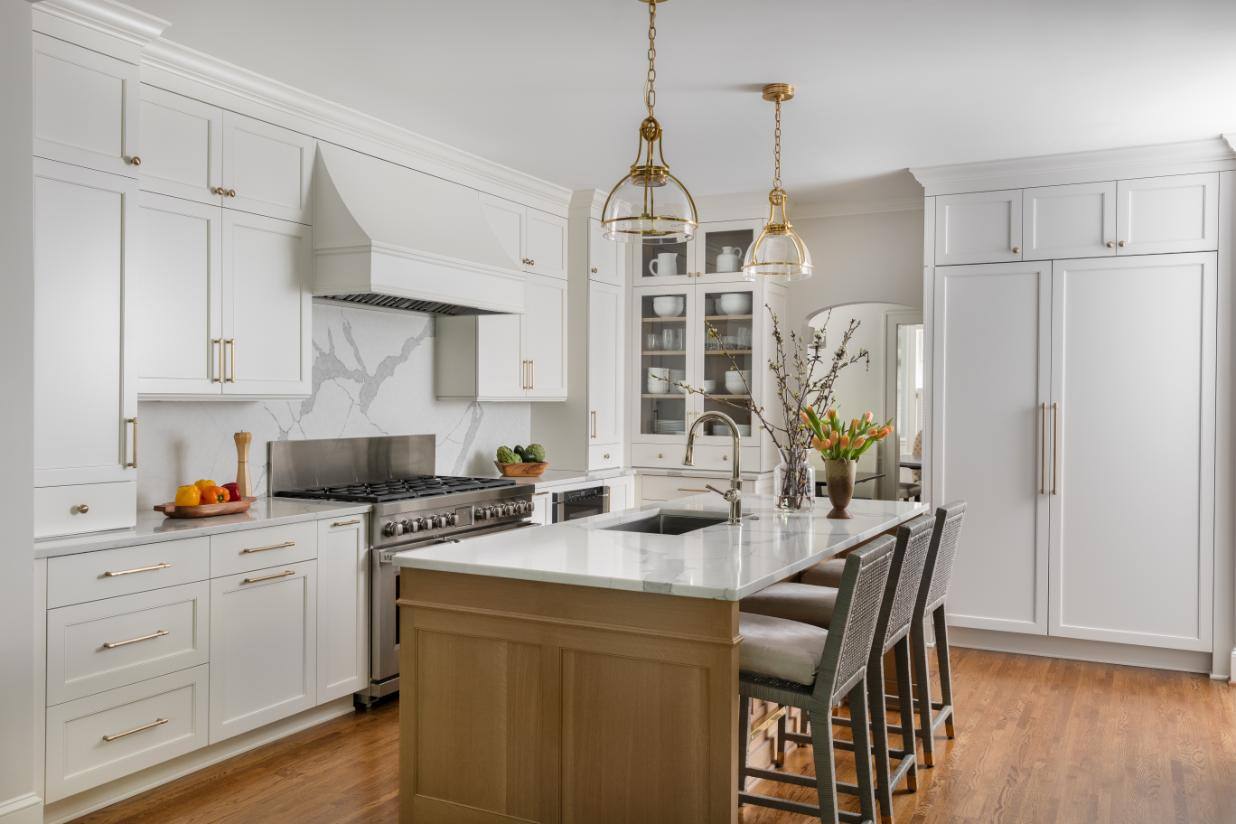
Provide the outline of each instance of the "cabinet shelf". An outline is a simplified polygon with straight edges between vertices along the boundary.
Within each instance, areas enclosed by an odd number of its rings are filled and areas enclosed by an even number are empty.
[[[704,321],[731,321],[752,320],[753,317],[750,313],[745,315],[709,315],[704,317]]]
[[[645,399],[668,400],[684,400],[688,397],[686,393],[672,393],[658,394],[644,393],[641,397]]]
[[[732,394],[712,393],[704,396],[706,400],[721,402],[728,400],[749,400],[751,396],[746,394]]]
[[[678,323],[685,323],[687,319],[683,314],[678,316],[666,317],[645,317],[642,319],[644,323],[665,323],[669,322]]]
[[[685,356],[686,352],[685,350],[645,350],[640,353],[645,356]]]
[[[729,350],[723,349],[718,349],[714,350],[705,350],[705,356],[719,356],[728,355],[739,356],[752,355],[752,349],[743,349],[739,350],[733,349]]]

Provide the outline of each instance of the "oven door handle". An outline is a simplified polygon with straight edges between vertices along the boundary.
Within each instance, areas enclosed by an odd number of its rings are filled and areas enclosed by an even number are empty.
[[[525,527],[538,526],[534,521],[522,521],[517,523],[497,525],[493,527],[474,531],[463,535],[435,537],[395,547],[391,547],[376,551],[379,564],[388,565],[393,563],[393,556],[398,553],[446,543],[457,543],[468,538],[514,530]]]

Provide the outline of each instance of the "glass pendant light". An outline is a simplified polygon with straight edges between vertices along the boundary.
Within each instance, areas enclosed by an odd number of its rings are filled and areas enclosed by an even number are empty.
[[[787,205],[789,197],[781,184],[781,105],[794,97],[794,88],[791,84],[777,83],[764,86],[762,93],[764,99],[775,103],[774,187],[769,192],[769,216],[760,234],[747,250],[742,269],[747,279],[754,280],[760,276],[782,282],[808,278],[812,275],[813,267],[810,253],[802,239],[794,230],[788,216]]]
[[[662,127],[654,116],[656,71],[655,66],[656,9],[658,4],[668,0],[639,0],[649,6],[648,49],[648,67],[644,96],[647,115],[640,125],[636,157],[627,175],[613,187],[604,205],[601,219],[606,239],[658,244],[678,243],[691,239],[698,225],[698,215],[694,201],[685,187],[669,170],[662,149]]]

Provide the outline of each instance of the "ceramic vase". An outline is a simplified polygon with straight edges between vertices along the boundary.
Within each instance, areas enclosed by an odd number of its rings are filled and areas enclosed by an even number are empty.
[[[827,517],[833,519],[848,519],[853,517],[846,511],[852,500],[856,478],[857,461],[845,459],[828,459],[825,463],[826,467],[825,473],[828,495],[832,504],[832,508]]]

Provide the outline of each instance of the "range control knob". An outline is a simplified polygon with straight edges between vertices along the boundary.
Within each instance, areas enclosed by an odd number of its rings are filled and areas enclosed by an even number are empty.
[[[416,520],[417,528],[422,531],[430,528],[432,526],[428,518],[422,517],[417,519]]]
[[[458,522],[458,518],[456,513],[450,513],[444,516],[445,524],[447,526],[456,526]]]
[[[402,521],[403,531],[406,533],[416,533],[419,529],[419,523],[414,519],[409,519]]]
[[[501,515],[500,507],[496,506],[488,506],[485,511],[487,518],[491,519],[502,516]]]
[[[392,521],[385,524],[382,529],[383,536],[388,537],[394,537],[402,534],[403,530],[401,524],[397,522]]]
[[[438,528],[443,525],[441,515],[432,515],[428,517],[428,522],[429,528]]]

